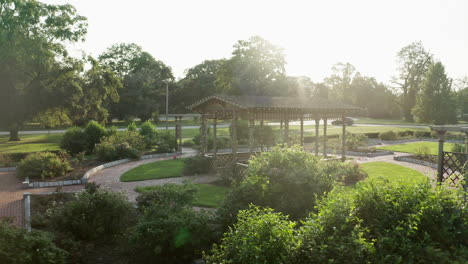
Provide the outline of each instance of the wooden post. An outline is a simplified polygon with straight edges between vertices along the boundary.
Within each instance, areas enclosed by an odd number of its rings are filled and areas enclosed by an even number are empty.
[[[231,144],[233,159],[235,161],[237,161],[237,114],[235,111],[233,114],[232,124],[231,127],[232,127],[231,140]]]
[[[207,133],[206,124],[207,120],[206,119],[206,114],[204,113],[202,113],[201,121],[201,140],[202,138],[201,147],[201,155],[204,156],[206,152],[207,144],[207,138],[206,131]]]
[[[325,158],[327,155],[327,118],[325,118],[323,119],[324,123],[324,129],[323,138],[324,136],[323,143],[323,153]]]
[[[260,146],[262,153],[264,150],[264,140],[263,135],[264,123],[263,116],[260,122]]]
[[[443,155],[445,136],[446,131],[438,131],[439,138],[438,151],[438,168],[437,179],[437,183],[442,183],[443,175]]]
[[[320,119],[316,118],[315,121],[315,155],[317,155],[318,157],[319,151],[319,125]]]
[[[465,153],[466,155],[464,167],[464,179],[465,183],[464,188],[465,192],[464,194],[465,202],[467,198],[468,184],[468,131],[466,132],[465,133]]]
[[[180,119],[179,128],[179,138],[180,152],[182,155],[183,148],[183,144],[182,129],[182,116],[180,116],[179,119]]]
[[[213,153],[214,151],[213,155],[215,161],[216,160],[217,154],[217,118],[215,117],[213,121]]]
[[[252,155],[254,146],[254,133],[255,119],[251,118],[249,121],[249,151],[250,155]]]
[[[304,125],[303,114],[301,114],[300,123],[300,142],[301,146],[304,146],[304,135],[303,131],[304,133],[303,129]]]
[[[284,123],[284,141],[286,145],[289,145],[289,119],[287,118],[285,118]]]
[[[345,113],[343,113],[342,116],[342,156],[341,158],[343,162],[346,160],[346,132]]]

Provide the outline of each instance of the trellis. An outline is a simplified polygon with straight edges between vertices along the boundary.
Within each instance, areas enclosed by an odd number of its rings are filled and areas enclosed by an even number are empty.
[[[453,184],[457,184],[463,179],[465,172],[465,164],[467,160],[467,153],[447,152],[443,152],[442,178],[441,182],[449,181]]]
[[[459,184],[461,180],[465,180],[465,184],[464,187],[466,191],[468,188],[468,126],[431,126],[431,130],[436,131],[439,137],[438,160],[438,165],[437,182],[440,183],[445,182],[448,180],[453,184]],[[465,153],[449,152],[444,152],[444,148],[445,136],[448,131],[465,133]]]

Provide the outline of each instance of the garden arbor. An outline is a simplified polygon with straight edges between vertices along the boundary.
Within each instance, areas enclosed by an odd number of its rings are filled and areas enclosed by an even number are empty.
[[[264,144],[261,132],[265,121],[278,120],[284,123],[283,131],[284,141],[288,145],[290,141],[289,134],[289,121],[300,121],[300,144],[304,145],[304,120],[315,120],[315,154],[319,155],[319,130],[320,120],[323,120],[324,131],[323,136],[323,154],[326,155],[327,143],[327,121],[331,119],[342,119],[342,159],[345,160],[346,126],[345,117],[350,114],[360,110],[359,108],[317,97],[308,98],[304,97],[283,97],[249,96],[215,95],[204,98],[188,107],[188,108],[195,112],[201,114],[201,132],[202,142],[200,152],[204,155],[207,151],[208,140],[207,135],[208,120],[213,120],[213,155],[216,159],[217,151],[216,141],[217,133],[217,120],[231,120],[231,145],[233,158],[237,161],[237,149],[238,151],[236,130],[238,120],[243,119],[248,120],[249,138],[249,153],[252,154],[254,147],[254,128],[256,121],[260,121],[260,133],[259,140],[260,148],[263,152]]]

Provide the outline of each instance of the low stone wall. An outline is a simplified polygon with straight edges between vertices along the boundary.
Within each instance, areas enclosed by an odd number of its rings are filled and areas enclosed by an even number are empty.
[[[130,162],[135,161],[130,159],[122,159],[120,160],[114,161],[100,165],[89,170],[85,173],[81,179],[77,180],[58,181],[52,182],[31,182],[27,177],[22,183],[24,188],[37,188],[56,187],[86,184],[90,176],[95,173],[101,170],[119,165]],[[140,159],[141,160],[156,158],[167,157],[177,155],[177,153],[162,153],[160,154],[154,154],[142,156]]]
[[[119,160],[103,164],[99,166],[93,168],[86,172],[82,178],[81,179],[81,184],[86,184],[90,176],[95,173],[104,169],[122,164],[130,162],[135,160],[126,159],[122,159],[120,160]],[[141,157],[140,160],[155,158],[167,157],[177,155],[177,153],[162,153],[160,154],[156,154],[146,155]]]
[[[425,161],[413,158],[412,159],[412,155],[408,155],[406,156],[396,156],[395,155],[394,160],[406,162],[412,163],[416,164],[430,167],[436,169],[438,167],[436,163]]]
[[[2,167],[1,169],[0,167],[0,172],[9,172],[16,171],[16,167]]]

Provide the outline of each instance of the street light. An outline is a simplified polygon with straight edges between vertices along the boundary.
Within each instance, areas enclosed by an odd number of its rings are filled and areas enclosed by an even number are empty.
[[[168,82],[165,80],[162,81],[166,83],[166,130],[168,130],[168,96],[169,98],[168,89]]]

